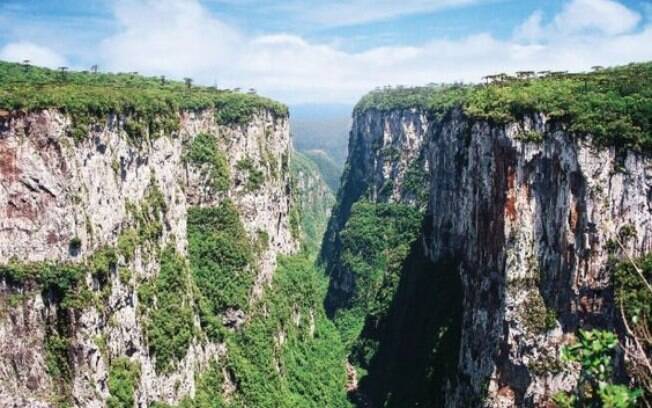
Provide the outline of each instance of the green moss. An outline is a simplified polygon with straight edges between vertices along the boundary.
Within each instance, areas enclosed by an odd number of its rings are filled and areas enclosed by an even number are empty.
[[[555,328],[557,323],[557,317],[556,313],[545,305],[543,298],[536,287],[535,289],[530,289],[527,297],[521,306],[521,315],[524,324],[532,333],[539,334],[549,331]]]
[[[235,168],[247,174],[246,190],[250,192],[256,191],[260,189],[265,181],[265,177],[263,172],[258,169],[256,165],[252,159],[247,157],[238,161]]]
[[[148,243],[156,245],[162,236],[164,227],[163,218],[167,211],[167,204],[164,196],[154,175],[152,175],[148,187],[142,200],[139,207],[132,204],[127,204],[127,211],[134,219],[138,237],[136,246]],[[132,248],[128,247],[132,244],[125,240],[123,247],[127,252]],[[126,236],[125,239],[129,240],[135,237]],[[129,230],[126,230],[125,234],[130,234]]]
[[[117,254],[114,248],[106,246],[96,251],[89,259],[92,275],[102,284],[107,282],[111,272],[114,271],[117,265]]]
[[[425,162],[423,158],[416,159],[409,164],[404,177],[402,190],[404,194],[412,196],[416,201],[418,206],[425,207],[427,203],[429,191],[428,175],[425,166]]]
[[[535,143],[539,143],[543,142],[544,138],[544,136],[541,132],[533,130],[526,130],[528,131],[523,131],[518,134],[517,134],[516,138],[524,142]]]
[[[108,380],[108,388],[110,395],[107,401],[107,407],[112,408],[126,408],[133,407],[134,403],[134,393],[140,378],[140,368],[138,364],[125,357],[121,357],[111,361]]]
[[[54,401],[56,407],[68,407],[72,400],[72,387],[73,371],[71,365],[69,353],[70,341],[68,337],[60,335],[58,331],[54,330],[48,332],[45,338],[45,358],[46,370],[48,374],[52,379],[56,390]]]
[[[219,148],[215,137],[208,134],[200,133],[193,138],[189,146],[186,147],[186,151],[184,157],[186,161],[195,165],[206,168],[209,172],[210,179],[214,188],[219,191],[225,191],[229,188],[230,182],[230,174],[227,160],[224,154]]]

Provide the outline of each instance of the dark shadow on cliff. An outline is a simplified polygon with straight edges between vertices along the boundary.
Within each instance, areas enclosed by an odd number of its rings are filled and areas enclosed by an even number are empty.
[[[447,382],[455,377],[459,353],[462,306],[462,286],[458,275],[457,266],[452,258],[433,264],[424,251],[423,238],[416,240],[403,266],[399,286],[386,315],[379,320],[372,316],[368,317],[358,343],[352,352],[351,359],[359,362],[365,359],[365,345],[377,344],[377,351],[367,366],[368,374],[360,380],[358,395],[350,395],[358,407],[384,407],[443,406],[445,399],[444,389]],[[428,237],[431,232],[423,230],[422,236]],[[423,224],[427,226],[432,224],[429,218]]]

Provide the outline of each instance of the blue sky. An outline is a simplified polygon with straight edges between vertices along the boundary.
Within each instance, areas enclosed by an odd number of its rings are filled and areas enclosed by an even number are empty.
[[[39,64],[53,66],[64,65],[84,69],[97,62],[103,70],[132,71],[155,75],[163,74],[179,78],[190,76],[198,82],[226,87],[256,88],[262,93],[290,103],[352,103],[367,90],[384,85],[414,85],[432,82],[477,81],[483,74],[524,69],[549,69],[582,70],[594,65],[611,65],[652,59],[652,0],[333,0],[329,1],[215,0],[0,0],[0,59],[19,60],[27,58]]]

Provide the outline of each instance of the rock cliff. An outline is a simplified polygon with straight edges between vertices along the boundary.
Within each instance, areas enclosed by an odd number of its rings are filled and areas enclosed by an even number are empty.
[[[0,287],[0,406],[45,407],[64,401],[78,407],[103,407],[108,400],[114,363],[122,356],[138,366],[135,399],[138,406],[148,406],[154,401],[173,404],[195,393],[196,377],[227,352],[224,344],[207,335],[198,313],[198,297],[175,285],[177,303],[189,302],[191,340],[181,345],[181,356],[162,371],[147,322],[148,308],[140,289],[156,279],[162,267],[161,255],[170,249],[181,259],[172,273],[182,274],[188,251],[188,215],[193,208],[217,208],[226,201],[234,205],[248,240],[260,248],[250,268],[254,271],[252,284],[244,288],[250,303],[260,297],[270,282],[278,255],[295,253],[299,245],[290,225],[292,202],[289,173],[290,140],[287,117],[262,108],[243,123],[219,124],[215,108],[178,111],[178,131],[149,136],[136,142],[127,137],[124,115],[111,114],[90,128],[82,141],[69,136],[73,118],[61,110],[5,111],[0,119],[0,257],[4,272]],[[53,271],[77,267],[84,269],[73,289],[85,301],[72,307],[59,282],[52,285],[41,269],[50,268],[55,279],[66,279]],[[225,326],[241,324],[248,317],[242,309],[228,308],[223,313]],[[217,164],[201,155],[206,152],[225,158],[224,185],[215,182]],[[97,273],[98,252],[107,259],[104,273]]]
[[[560,353],[580,328],[619,329],[610,257],[618,240],[634,258],[652,250],[652,158],[622,144],[599,143],[591,134],[577,135],[570,123],[544,111],[530,111],[500,122],[477,114],[472,103],[453,103],[442,107],[408,103],[400,107],[358,106],[350,135],[348,165],[321,254],[331,278],[325,307],[338,326],[348,328],[352,309],[364,308],[356,339],[351,343],[349,360],[365,371],[353,398],[361,406],[546,406],[558,391],[571,391],[578,381],[578,367],[561,362]],[[398,258],[386,255],[392,248],[384,247],[379,275],[368,272],[373,262],[351,261],[362,251],[349,239],[363,219],[361,209],[370,207],[377,218],[389,207],[420,210],[422,224],[414,230],[410,250]]]

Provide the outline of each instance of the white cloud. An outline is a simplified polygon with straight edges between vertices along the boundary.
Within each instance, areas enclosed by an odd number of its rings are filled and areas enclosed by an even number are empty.
[[[255,87],[261,92],[289,103],[312,102],[353,102],[361,95],[374,87],[389,84],[422,84],[430,82],[477,81],[485,74],[496,72],[511,72],[522,69],[584,70],[594,65],[611,65],[652,59],[652,26],[633,32],[633,27],[638,21],[633,12],[610,0],[573,0],[545,27],[542,12],[535,13],[517,29],[512,39],[499,40],[488,34],[479,34],[456,40],[439,39],[417,46],[378,47],[362,52],[346,52],[331,44],[315,44],[295,35],[284,33],[259,36],[247,35],[219,20],[195,0],[128,0],[119,2],[115,12],[121,26],[120,32],[104,40],[100,49],[109,69],[168,75],[178,78],[189,76],[200,82],[212,84],[214,80],[222,87]],[[586,35],[584,29],[600,27],[601,35]],[[580,18],[574,18],[578,10],[590,6]],[[611,18],[617,11],[620,18],[616,23]],[[587,10],[596,11],[590,17]]]
[[[14,43],[9,43],[0,50],[0,59],[13,62],[21,62],[25,60],[30,60],[32,64],[54,68],[67,65],[64,57],[50,49],[30,42],[16,42]]]
[[[629,32],[635,28],[641,19],[640,15],[621,4],[615,1],[609,0],[573,0],[565,6],[560,14],[555,17],[554,22],[555,27],[562,33],[578,33],[587,30],[597,30],[605,34],[614,35]]]
[[[536,12],[516,29],[512,38],[500,39],[486,33],[473,34],[459,39],[433,39],[426,43],[402,46],[375,47],[361,52],[347,52],[337,43],[316,43],[290,33],[255,35],[246,33],[216,17],[197,0],[121,0],[114,4],[115,32],[104,38],[89,57],[105,70],[118,71],[138,71],[144,74],[161,75],[177,78],[192,77],[198,83],[228,87],[256,88],[260,93],[288,103],[317,102],[354,102],[363,94],[377,86],[389,84],[419,85],[431,82],[478,81],[486,74],[522,70],[585,70],[594,65],[613,65],[652,59],[652,21],[640,23],[637,14],[612,0],[569,0],[556,16],[546,16],[541,12]],[[51,43],[44,42],[11,44],[0,51],[0,58],[18,60],[29,58],[35,63],[52,66],[65,65],[64,58],[42,45],[56,49],[57,39],[53,38]],[[428,3],[420,0],[404,0],[412,5]],[[588,5],[583,14],[574,18],[580,9]],[[368,0],[353,0],[359,5]],[[611,19],[616,14],[620,16],[617,21]]]
[[[572,0],[565,4],[560,13],[547,25],[543,24],[543,13],[539,10],[535,11],[526,21],[516,28],[515,33],[517,38],[530,41],[580,35],[588,35],[592,36],[601,35],[612,36],[633,32],[642,19],[641,15],[614,0]]]

